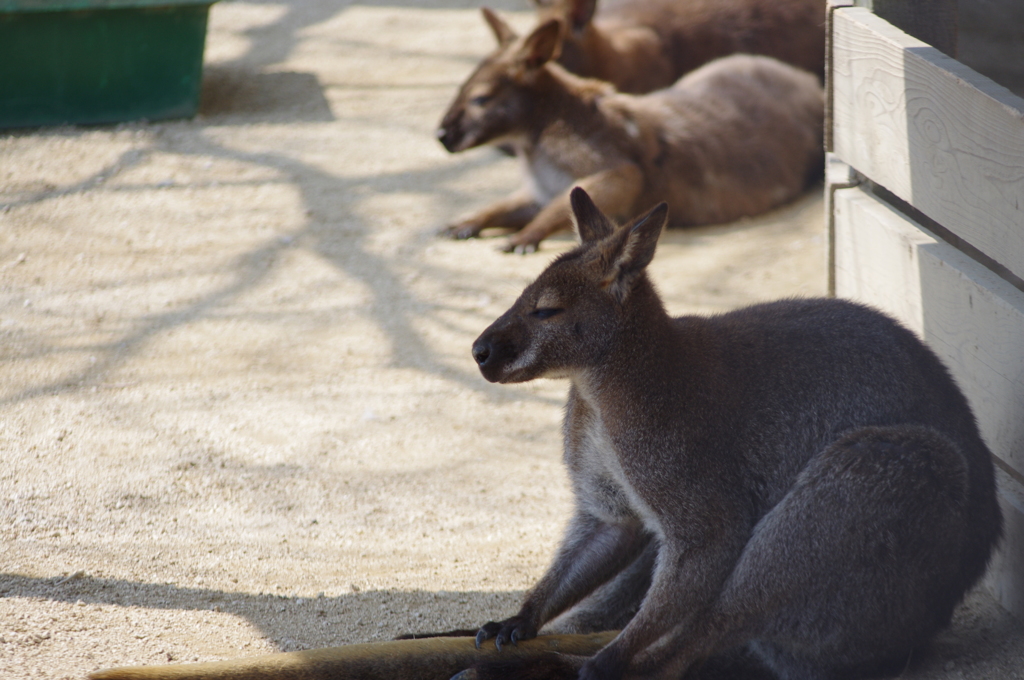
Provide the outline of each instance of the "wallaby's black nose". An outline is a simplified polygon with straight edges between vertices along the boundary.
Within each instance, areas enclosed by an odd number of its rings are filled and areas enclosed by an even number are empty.
[[[485,365],[491,354],[491,350],[490,343],[483,341],[477,341],[473,346],[472,353],[475,360],[481,367]]]
[[[458,140],[459,136],[456,129],[448,125],[443,125],[437,129],[435,134],[440,143],[445,147],[447,151],[454,153]]]

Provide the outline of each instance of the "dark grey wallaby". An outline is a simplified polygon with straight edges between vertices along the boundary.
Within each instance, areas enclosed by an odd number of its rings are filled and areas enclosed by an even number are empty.
[[[528,638],[565,611],[561,628],[598,627],[637,606],[620,634],[593,658],[555,656],[530,662],[479,665],[461,674],[463,678],[667,678],[697,677],[731,653],[747,655],[771,676],[787,679],[856,678],[895,673],[950,620],[953,609],[983,572],[1001,532],[991,458],[964,397],[940,361],[915,335],[881,313],[850,302],[832,299],[783,300],[709,317],[669,317],[646,272],[668,214],[665,203],[620,229],[601,213],[582,189],[570,196],[580,246],[556,259],[473,344],[473,355],[487,381],[511,383],[545,377],[571,380],[564,424],[564,453],[577,507],[553,563],[511,619],[482,626],[478,642],[493,638],[499,646]]]

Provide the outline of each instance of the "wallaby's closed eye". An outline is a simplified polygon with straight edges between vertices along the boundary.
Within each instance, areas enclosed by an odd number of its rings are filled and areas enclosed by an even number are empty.
[[[981,575],[1002,529],[990,457],[967,402],[939,360],[913,334],[882,314],[852,303],[833,299],[790,300],[757,305],[717,316],[669,317],[645,271],[668,215],[664,203],[620,229],[603,215],[582,189],[572,191],[572,210],[582,244],[554,261],[475,342],[471,351],[487,381],[509,383],[544,377],[570,379],[564,427],[564,455],[575,496],[576,511],[553,563],[511,619],[482,626],[477,638],[502,644],[533,637],[545,624],[593,595],[605,583],[648,564],[650,583],[637,611],[618,636],[593,658],[561,657],[537,665],[481,663],[462,677],[511,678],[681,678],[688,669],[710,667],[733,652],[749,655],[781,679],[856,678],[896,672],[948,621],[956,604]]]
[[[439,140],[452,153],[488,144],[510,147],[523,165],[525,185],[510,196],[446,228],[443,233],[456,238],[471,238],[490,226],[515,230],[505,249],[528,253],[553,232],[571,227],[568,192],[574,184],[582,185],[605,212],[622,220],[663,199],[673,204],[673,226],[719,223],[763,212],[796,197],[822,168],[823,93],[815,76],[767,57],[736,55],[714,61],[681,78],[672,88],[638,96],[616,93],[608,83],[576,77],[551,61],[562,42],[560,21],[547,21],[526,37],[518,37],[494,12],[484,11],[500,43],[463,85],[438,129]]]
[[[540,24],[554,17],[563,23],[564,42],[558,60],[569,72],[610,82],[621,92],[644,93],[669,86],[681,76],[711,60],[736,53],[756,54],[770,56],[821,76],[824,68],[825,32],[825,0],[600,0],[534,0]]]

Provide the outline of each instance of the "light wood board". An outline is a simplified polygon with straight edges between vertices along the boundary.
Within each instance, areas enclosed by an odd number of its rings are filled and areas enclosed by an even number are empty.
[[[862,8],[836,8],[833,13],[831,92],[832,109],[832,147],[837,156],[873,181],[881,185],[1019,276],[1024,276],[1024,99],[906,34]]]

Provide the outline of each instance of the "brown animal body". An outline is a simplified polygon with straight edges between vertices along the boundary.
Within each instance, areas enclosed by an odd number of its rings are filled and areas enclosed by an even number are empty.
[[[571,197],[582,245],[556,259],[473,344],[473,355],[487,381],[513,383],[545,377],[571,381],[564,423],[564,455],[577,505],[554,562],[511,619],[484,624],[477,638],[502,644],[531,638],[537,630],[640,562],[652,565],[639,607],[614,641],[593,657],[475,665],[463,678],[648,678],[697,678],[740,649],[772,677],[794,680],[856,679],[898,673],[950,618],[956,604],[982,574],[1002,529],[990,453],[981,439],[968,403],[938,358],[913,334],[879,312],[838,299],[791,300],[762,304],[711,317],[669,317],[645,272],[667,217],[665,204],[618,230],[578,188]]]
[[[490,226],[515,230],[505,249],[530,252],[551,233],[570,227],[569,189],[581,185],[604,211],[621,220],[663,199],[673,203],[672,227],[716,223],[757,214],[796,197],[822,168],[823,94],[817,80],[808,73],[766,57],[735,55],[711,62],[681,79],[671,88],[644,95],[620,94],[601,81],[579,78],[550,61],[560,42],[559,22],[551,20],[524,38],[515,37],[508,28],[494,30],[502,43],[465,82],[441,124],[437,137],[451,153],[486,144],[511,146],[523,164],[526,185],[508,197],[447,227],[443,233],[456,238],[471,238]],[[501,20],[489,13],[493,24]]]
[[[541,23],[554,17],[563,23],[564,41],[559,61],[568,70],[579,75],[611,82],[621,92],[644,93],[670,86],[681,76],[714,59],[736,53],[745,53],[769,56],[822,76],[824,65],[825,33],[825,0],[602,0],[599,6],[597,0],[535,0]]]

